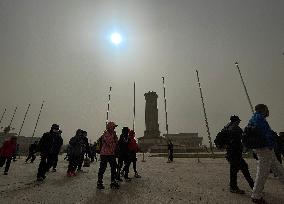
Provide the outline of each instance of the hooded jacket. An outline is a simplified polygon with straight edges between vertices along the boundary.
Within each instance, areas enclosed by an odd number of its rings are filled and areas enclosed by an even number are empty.
[[[276,144],[276,140],[274,134],[275,134],[271,129],[267,121],[263,115],[259,112],[255,112],[250,120],[249,119],[249,124],[254,125],[258,128],[261,133],[265,138],[266,140],[266,144],[268,148],[273,149],[275,148]]]
[[[130,152],[132,152],[137,153],[139,148],[138,149],[138,145],[135,139],[135,135],[130,133],[129,136],[129,141],[128,148]]]
[[[0,155],[1,157],[5,157],[8,158],[13,156],[16,151],[16,144],[17,146],[16,140],[11,139],[6,141],[5,141],[3,145],[0,149]]]
[[[107,130],[103,133],[102,137],[102,141],[100,155],[115,155],[118,141],[118,139],[115,131],[111,132]]]
[[[243,131],[242,130],[239,126],[231,122],[224,127],[229,131],[228,138],[228,142],[226,150],[227,150],[227,156],[226,154],[227,159],[238,159],[242,157],[243,148],[242,141],[242,135]]]
[[[54,154],[58,154],[63,143],[63,140],[60,134],[56,133],[53,133],[51,130],[50,132],[44,133],[38,144],[38,148],[42,155]]]

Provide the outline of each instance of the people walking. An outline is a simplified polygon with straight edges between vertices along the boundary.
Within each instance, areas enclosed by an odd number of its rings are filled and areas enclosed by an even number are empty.
[[[171,140],[169,140],[168,143],[167,147],[168,145],[168,160],[169,164],[171,162],[173,162],[173,144]]]
[[[228,137],[227,142],[225,145],[227,153],[226,154],[226,158],[230,165],[230,192],[239,194],[243,194],[246,192],[243,190],[239,189],[237,182],[237,175],[240,170],[243,174],[248,183],[252,190],[254,183],[249,171],[248,165],[242,156],[243,150],[242,139],[242,135],[243,131],[242,130],[239,126],[241,120],[240,120],[238,116],[234,115],[230,117],[230,121],[224,128],[227,133],[226,137]]]
[[[57,135],[56,133],[55,144],[54,150],[52,154],[53,160],[52,166],[50,166],[49,169],[52,167],[52,171],[55,172],[56,172],[57,162],[58,164],[58,158],[61,148],[63,144],[63,140],[61,135],[62,133],[62,132],[60,129]]]
[[[44,133],[39,142],[38,147],[41,156],[41,160],[38,168],[37,179],[38,181],[42,181],[46,178],[45,174],[54,163],[54,161],[57,159],[55,158],[58,154],[59,150],[63,143],[63,141],[60,135],[61,133],[60,128],[59,130],[59,125],[55,124],[53,124],[50,131],[45,133]]]
[[[117,175],[116,177],[117,162],[116,164],[115,152],[117,147],[118,139],[116,134],[115,129],[118,126],[113,122],[108,122],[106,126],[106,129],[101,137],[101,142],[100,161],[100,165],[98,175],[97,188],[99,189],[103,189],[105,188],[103,184],[103,176],[107,167],[107,163],[109,163],[111,168],[111,185],[110,183],[111,188],[115,188],[118,189],[119,185],[116,181]]]
[[[131,180],[128,175],[129,171],[130,161],[130,156],[128,147],[129,141],[129,137],[128,132],[129,134],[129,128],[127,127],[123,127],[122,132],[122,133],[120,136],[118,143],[117,153],[118,159],[118,165],[117,176],[117,180],[122,181],[121,177],[120,179],[121,170],[123,166],[124,163],[124,166],[123,171],[125,180],[129,181]]]
[[[97,144],[95,141],[93,145],[90,145],[89,158],[91,159],[91,163],[95,161],[95,159],[97,163],[96,149]]]
[[[89,155],[90,150],[87,136],[87,132],[83,130],[82,129],[82,134],[80,135],[79,144],[81,147],[81,151],[80,155],[79,160],[77,171],[82,171],[82,168],[81,170],[85,157],[85,155]]]
[[[29,153],[25,161],[27,163],[31,158],[31,162],[29,163],[33,163],[36,158],[35,152],[36,154],[37,150],[38,141],[36,141],[29,146]]]
[[[16,146],[16,150],[12,158],[14,163],[16,160],[17,162],[17,156],[20,157],[19,154],[20,156],[20,144],[17,144]]]
[[[75,136],[70,139],[68,149],[68,159],[69,163],[67,171],[67,177],[76,176],[76,170],[79,165],[83,151],[84,140],[83,139],[83,130],[79,129],[76,132]]]
[[[4,175],[8,175],[8,173],[10,166],[13,155],[15,154],[17,142],[17,138],[16,136],[12,136],[9,140],[5,141],[3,145],[0,149],[0,167],[3,167],[5,163],[6,163],[4,171]]]
[[[268,107],[264,104],[259,104],[255,106],[255,112],[249,121],[249,125],[255,127],[258,132],[257,137],[260,137],[255,141],[261,144],[257,146],[259,147],[252,150],[257,154],[258,159],[257,166],[256,178],[251,197],[253,202],[262,204],[267,203],[263,198],[263,191],[270,169],[277,174],[281,182],[284,184],[284,169],[282,165],[277,161],[274,151],[275,145],[276,143],[274,134],[269,125],[266,119],[269,115],[269,111]]]
[[[135,139],[135,132],[134,130],[130,130],[129,133],[129,142],[128,146],[130,158],[130,164],[132,161],[133,167],[134,173],[135,173],[134,177],[136,178],[140,178],[142,177],[138,174],[137,169],[137,160],[136,153],[138,152],[139,148],[137,143]]]

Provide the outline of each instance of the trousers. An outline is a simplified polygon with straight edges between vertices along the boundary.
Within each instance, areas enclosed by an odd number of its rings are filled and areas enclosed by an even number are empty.
[[[283,167],[276,158],[274,151],[267,148],[259,148],[261,149],[256,149],[252,150],[257,154],[258,159],[257,163],[257,167],[256,178],[251,197],[254,199],[259,199],[264,196],[263,195],[264,186],[268,177],[270,170],[271,169],[273,173],[277,174],[281,182],[284,184],[284,169]]]

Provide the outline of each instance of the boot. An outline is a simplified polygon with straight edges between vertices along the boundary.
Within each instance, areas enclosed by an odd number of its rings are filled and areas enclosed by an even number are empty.
[[[112,189],[119,189],[120,187],[118,183],[114,181],[114,182],[111,183],[110,186]]]
[[[269,203],[262,198],[258,199],[253,199],[252,197],[252,201],[253,203],[262,204],[267,204]]]
[[[137,178],[141,178],[141,176],[136,172],[135,171],[135,176],[133,177]]]
[[[230,192],[232,193],[241,194],[245,194],[245,191],[238,188],[230,188]]]
[[[129,176],[127,175],[124,176],[125,181],[128,181],[126,182],[131,181],[131,178],[127,177]]]
[[[103,183],[97,183],[97,189],[100,189],[101,190],[106,188],[104,186]]]

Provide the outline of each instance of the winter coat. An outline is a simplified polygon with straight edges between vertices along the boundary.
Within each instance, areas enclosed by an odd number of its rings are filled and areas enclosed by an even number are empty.
[[[38,144],[38,149],[41,154],[42,155],[59,154],[61,147],[63,143],[63,140],[60,134],[58,134],[51,132],[46,132],[48,133],[44,133]]]
[[[128,135],[125,135],[121,134],[120,139],[118,141],[118,157],[121,158],[125,158],[129,155],[129,151],[128,146],[129,142]]]
[[[77,135],[73,137],[72,137],[69,142],[69,150],[68,155],[75,157],[79,157],[83,154],[84,156],[84,154],[89,152],[89,146],[87,137],[79,136],[81,135]]]
[[[249,124],[256,126],[264,137],[265,137],[266,141],[266,146],[271,149],[274,149],[276,144],[275,138],[274,134],[275,134],[271,129],[268,123],[263,115],[259,112],[255,112],[252,117],[249,121]]]
[[[138,145],[134,137],[130,137],[129,139],[128,148],[130,152],[132,152],[137,153],[138,151]]]
[[[230,138],[226,141],[228,141],[227,148],[226,147],[227,153],[226,158],[229,160],[242,158],[243,147],[242,142],[242,135],[243,131],[242,130],[239,126],[232,123],[230,123],[224,127],[228,130],[228,135],[226,135]]]
[[[9,141],[5,141],[3,145],[0,149],[0,156],[3,157],[7,158],[11,157],[15,154],[16,150],[16,141],[12,140],[7,140]]]
[[[29,148],[29,153],[33,154],[37,152],[37,144],[34,143],[30,145]]]
[[[106,130],[103,134],[102,137],[102,141],[100,155],[115,155],[117,147],[118,141],[118,139],[115,131],[112,133]]]

